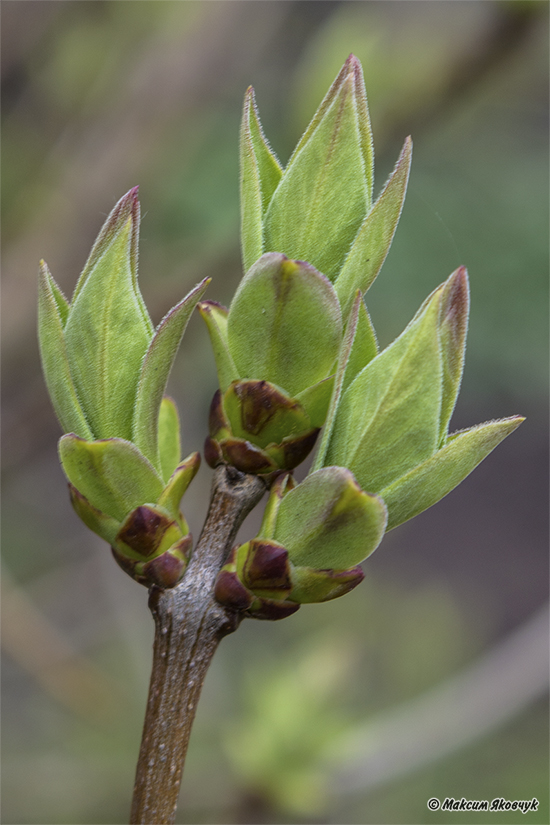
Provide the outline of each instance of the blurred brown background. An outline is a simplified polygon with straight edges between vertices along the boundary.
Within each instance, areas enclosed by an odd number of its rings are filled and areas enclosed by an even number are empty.
[[[370,2],[112,1],[50,2],[2,2],[3,412],[3,816],[4,823],[119,823],[127,821],[147,688],[152,632],[145,591],[118,570],[105,546],[73,515],[55,453],[59,431],[41,378],[35,330],[36,264],[42,256],[69,296],[94,238],[114,202],[138,183],[142,203],[141,286],[154,322],[205,275],[214,278],[207,297],[228,303],[241,275],[238,238],[238,129],[244,88],[253,83],[269,141],[284,163],[330,83],[351,50],[363,63],[375,137],[377,192],[392,168],[405,135],[412,133],[416,149],[407,199],[394,246],[367,301],[383,346],[396,337],[428,293],[462,263],[470,268],[472,311],[465,377],[453,429],[520,412],[528,419],[461,487],[433,509],[389,534],[365,567],[367,582],[343,600],[306,608],[278,625],[249,621],[222,644],[207,680],[188,757],[178,821],[189,823],[467,823],[473,815],[427,811],[429,797],[540,799],[540,811],[520,817],[523,823],[548,823],[546,674],[547,522],[548,10],[546,2]],[[170,386],[182,412],[186,452],[202,444],[216,376],[205,332],[197,316],[190,324]],[[204,466],[183,502],[193,533],[199,533],[208,495],[210,471]],[[478,814],[475,822],[518,823],[519,814]],[[242,531],[252,536],[256,515]]]

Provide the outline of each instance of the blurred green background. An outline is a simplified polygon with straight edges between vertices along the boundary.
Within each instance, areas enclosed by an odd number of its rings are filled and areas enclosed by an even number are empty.
[[[2,2],[3,430],[3,815],[4,823],[124,823],[127,819],[147,689],[153,630],[144,590],[119,571],[102,543],[72,513],[55,449],[59,432],[40,373],[35,330],[36,270],[41,256],[69,296],[102,221],[120,195],[139,183],[142,204],[141,287],[155,322],[202,277],[214,278],[207,297],[228,303],[241,275],[238,236],[238,128],[244,90],[253,83],[267,136],[284,163],[347,54],[353,51],[363,63],[375,138],[377,192],[391,169],[407,133],[416,142],[409,191],[396,241],[367,302],[383,346],[398,334],[428,293],[462,263],[470,268],[472,309],[465,377],[453,428],[522,412],[528,419],[461,487],[433,509],[391,533],[365,566],[366,582],[349,596],[326,605],[307,606],[282,623],[247,622],[222,644],[208,676],[191,743],[177,821],[184,823],[470,823],[518,823],[519,814],[430,813],[429,797],[540,799],[539,811],[521,817],[521,823],[548,823],[547,625],[541,610],[548,596],[547,543],[548,7],[545,2],[297,2],[215,1]],[[196,317],[190,324],[170,387],[182,411],[186,453],[202,444],[216,377],[205,331]],[[183,502],[194,534],[198,535],[208,499],[210,470],[204,466]],[[257,513],[242,528],[243,537],[254,535]]]

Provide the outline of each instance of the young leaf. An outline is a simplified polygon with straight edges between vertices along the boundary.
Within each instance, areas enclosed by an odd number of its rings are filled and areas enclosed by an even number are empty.
[[[343,379],[342,392],[345,392],[348,387],[359,373],[378,355],[378,344],[375,331],[367,309],[363,300],[360,299],[358,311],[357,323],[352,345],[346,364]],[[359,296],[362,294],[358,292]]]
[[[282,251],[291,258],[308,261],[333,281],[337,274],[369,206],[368,194],[358,113],[354,72],[350,71],[340,86],[332,103],[324,113],[317,127],[290,161],[272,198],[264,219],[264,247],[266,251]]]
[[[292,584],[292,589],[289,595],[289,599],[302,604],[307,603],[318,603],[334,599],[348,593],[364,579],[364,574],[360,566],[345,570],[323,569],[316,569],[308,567],[293,567],[291,574]]]
[[[453,273],[445,284],[441,297],[440,320],[440,341],[442,357],[442,398],[440,432],[440,442],[444,442],[448,432],[448,425],[454,409],[460,386],[464,362],[469,310],[469,289],[467,272],[465,267],[461,267]]]
[[[358,292],[347,322],[344,337],[341,345],[331,398],[321,441],[316,456],[313,469],[318,470],[323,466],[327,450],[331,437],[336,413],[343,390],[343,386],[346,370],[357,328],[358,322],[359,306],[362,301],[360,292]]]
[[[509,418],[485,423],[454,434],[448,438],[445,446],[428,459],[391,484],[380,491],[388,509],[388,531],[424,511],[443,498],[465,479],[469,474],[499,443],[519,426],[524,419],[520,415]]]
[[[239,379],[239,373],[229,350],[227,329],[228,321],[228,312],[227,308],[215,302],[205,300],[197,305],[199,311],[207,326],[215,359],[220,389],[225,393],[231,382]]]
[[[261,182],[259,169],[250,128],[250,111],[253,106],[253,91],[250,86],[246,94],[241,128],[240,145],[240,194],[241,216],[241,247],[244,272],[263,254],[263,206]]]
[[[292,489],[296,486],[293,477],[290,473],[285,473],[278,476],[272,484],[267,502],[265,506],[258,537],[262,539],[272,539],[275,531],[278,511],[283,497]]]
[[[62,437],[59,443],[59,455],[65,473],[69,481],[88,501],[94,507],[112,518],[123,521],[129,512],[137,507],[146,503],[156,503],[163,490],[163,484],[161,478],[150,463],[131,442],[116,438],[93,441],[87,441],[70,434]]]
[[[303,407],[309,418],[312,427],[319,428],[323,426],[327,415],[334,385],[335,375],[332,375],[313,385],[295,396],[295,400]]]
[[[169,311],[157,328],[143,360],[137,390],[132,431],[132,440],[141,451],[156,467],[160,468],[160,459],[158,445],[159,409],[171,368],[190,316],[197,303],[205,292],[210,280],[206,278],[192,290],[183,300]]]
[[[358,124],[367,190],[369,208],[372,200],[374,157],[371,125],[361,64],[354,54],[350,54],[317,110],[297,145],[289,161],[289,166],[300,151],[310,138],[315,130],[321,122],[325,114],[332,104],[346,78],[351,74],[353,75],[358,116]]]
[[[200,453],[194,452],[177,466],[160,496],[157,502],[158,507],[163,507],[175,518],[180,521],[179,506],[180,502],[187,488],[198,471],[200,464]]]
[[[341,314],[333,288],[325,277],[308,264],[289,260],[284,254],[267,253],[254,265],[241,282],[230,307],[227,332],[230,352],[241,377],[268,381],[283,388],[291,397],[328,376],[337,355],[342,332]]]
[[[245,99],[245,112],[246,122],[252,143],[256,163],[259,171],[262,208],[262,215],[267,209],[270,201],[279,183],[283,173],[281,165],[267,142],[263,132],[255,99],[254,90],[250,86]]]
[[[437,323],[439,312],[439,290],[422,315],[398,339],[367,366],[349,387],[343,397],[336,414],[331,440],[324,460],[324,464],[343,464],[353,472],[364,489],[377,491],[434,453],[437,448],[441,398],[441,361]]]
[[[405,143],[393,172],[379,197],[364,221],[346,257],[341,270],[334,284],[344,316],[349,312],[355,292],[358,288],[363,294],[367,291],[379,272],[390,248],[402,209],[406,191],[412,154],[412,142],[409,136]]]
[[[121,525],[119,521],[107,515],[91,505],[89,501],[73,485],[69,483],[69,489],[72,506],[76,513],[86,526],[106,541],[111,545],[115,543],[117,534]]]
[[[313,468],[318,469],[323,466],[325,454],[331,437],[335,416],[341,397],[360,371],[378,354],[378,347],[374,330],[367,309],[358,290],[355,302],[351,311],[340,353],[334,387],[322,441]]]
[[[255,101],[253,87],[246,91],[241,131],[240,150],[241,229],[241,241],[244,271],[246,272],[264,251],[263,226],[263,216],[282,175],[282,168],[268,144],[263,133]]]
[[[153,334],[153,327],[151,322],[137,283],[138,244],[139,240],[140,208],[138,197],[138,187],[136,186],[123,196],[117,203],[107,218],[94,244],[81,274],[76,285],[71,302],[73,304],[88,278],[97,265],[102,256],[108,249],[126,223],[130,220],[132,228],[130,240],[129,259],[129,265],[131,273],[132,285],[141,314],[150,334]]]
[[[166,482],[170,477],[179,463],[181,458],[180,425],[178,411],[175,402],[169,397],[165,396],[161,402],[159,412],[158,442],[160,461],[161,475]]]
[[[52,296],[55,302],[61,323],[63,329],[69,316],[70,307],[69,303],[61,290],[51,275],[45,262],[42,260],[40,263],[40,271],[44,270],[47,276],[48,283],[51,290]]]
[[[151,338],[150,330],[137,297],[134,283],[132,237],[135,229],[132,214],[123,225],[117,225],[109,237],[109,244],[102,247],[102,254],[93,257],[93,264],[77,292],[65,328],[65,337],[70,366],[76,390],[95,436],[131,438],[133,413],[140,367]]]
[[[39,274],[38,330],[40,351],[44,375],[51,400],[62,429],[66,432],[73,432],[84,438],[93,438],[93,434],[87,421],[77,396],[71,374],[63,329],[65,311],[61,293],[51,275],[45,262],[41,260]]]
[[[353,567],[373,552],[383,538],[387,517],[385,505],[381,498],[362,491],[350,470],[339,467],[327,467],[313,473],[283,498],[278,511],[274,539],[285,547],[293,564],[299,566],[342,569]]]
[[[362,68],[360,61],[351,53],[348,59],[349,64],[353,71],[355,83],[355,98],[357,106],[358,118],[358,123],[364,166],[364,170],[367,188],[367,199],[368,209],[370,210],[372,204],[374,180],[374,152],[372,131]]]

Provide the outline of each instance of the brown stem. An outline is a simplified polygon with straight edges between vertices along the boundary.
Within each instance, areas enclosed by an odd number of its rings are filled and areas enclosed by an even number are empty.
[[[260,499],[266,488],[265,482],[256,476],[242,474],[230,466],[215,470],[210,508],[202,533],[183,580],[178,586],[167,590],[151,588],[149,604],[155,620],[155,636],[152,672],[141,746],[136,774],[130,821],[131,825],[170,825],[174,822],[185,757],[196,708],[207,669],[221,638],[237,629],[241,616],[224,608],[215,601],[213,594],[215,579],[243,520]]]

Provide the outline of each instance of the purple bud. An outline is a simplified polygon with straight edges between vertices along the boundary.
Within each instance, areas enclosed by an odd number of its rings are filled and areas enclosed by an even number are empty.
[[[209,433],[213,438],[222,437],[230,432],[230,426],[223,409],[221,391],[218,389],[215,393],[210,406],[209,415]]]
[[[273,621],[285,618],[293,614],[299,609],[300,605],[296,603],[286,601],[282,602],[269,599],[258,598],[254,601],[251,607],[247,610],[247,614],[251,617],[256,619]]]
[[[315,428],[298,437],[284,439],[281,446],[284,457],[284,465],[285,469],[292,470],[305,460],[315,444],[321,428]]]
[[[222,451],[217,441],[207,436],[204,443],[204,457],[209,466],[214,469],[224,461]]]
[[[113,547],[111,547],[111,551],[114,558],[117,563],[121,568],[125,572],[132,578],[137,579],[135,574],[136,566],[140,563],[136,560],[134,560],[123,555],[119,552]]]
[[[161,513],[143,505],[136,508],[126,519],[117,536],[117,541],[123,542],[135,552],[147,558],[155,553],[160,546],[163,536],[170,527],[177,526],[173,520]]]
[[[259,539],[255,539],[249,542],[249,552],[244,564],[242,576],[245,586],[254,591],[262,590],[275,591],[281,591],[286,594],[291,591],[292,585],[290,575],[290,569],[287,550],[279,544]]]
[[[149,586],[155,585],[162,589],[174,587],[183,577],[186,567],[186,561],[173,554],[171,550],[169,550],[143,565],[143,576],[147,581]],[[189,535],[184,538],[188,540],[189,550],[192,543],[191,535]]]
[[[275,463],[270,459],[266,452],[256,447],[246,440],[235,438],[231,439],[227,438],[222,442],[221,447],[226,461],[245,473],[269,473],[279,469]]]
[[[234,384],[234,391],[241,404],[241,423],[244,430],[252,435],[256,436],[260,434],[274,415],[283,409],[301,411],[301,405],[282,393],[272,384],[266,381],[241,381]]]
[[[236,573],[222,569],[217,578],[215,588],[215,596],[218,602],[226,606],[239,611],[245,610],[249,607],[253,600],[253,596],[240,581]]]

